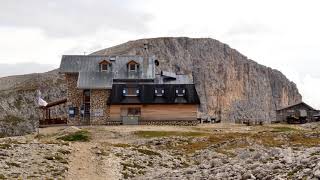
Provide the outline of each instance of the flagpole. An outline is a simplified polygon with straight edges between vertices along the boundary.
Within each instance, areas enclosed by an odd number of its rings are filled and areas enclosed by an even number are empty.
[[[38,116],[37,131],[37,136],[39,137],[40,132],[38,131],[40,131],[39,127],[40,129],[40,122],[41,116],[40,118],[41,115],[39,105],[39,98],[41,97],[38,97],[37,99],[38,101],[38,105],[37,103],[38,107]],[[36,75],[38,76],[37,81],[38,79],[38,91],[40,91],[40,86],[39,73]],[[38,93],[40,92],[38,92],[36,93],[40,96]]]

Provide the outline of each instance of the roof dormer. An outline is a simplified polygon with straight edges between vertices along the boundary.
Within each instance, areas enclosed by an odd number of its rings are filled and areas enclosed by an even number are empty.
[[[128,72],[138,72],[139,64],[139,63],[133,60],[129,61],[127,64]]]
[[[112,63],[110,61],[106,60],[103,60],[99,62],[99,66],[100,72],[107,72],[111,71],[111,67]]]

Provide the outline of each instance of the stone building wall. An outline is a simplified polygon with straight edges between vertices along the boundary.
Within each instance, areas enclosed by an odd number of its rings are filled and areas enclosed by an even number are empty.
[[[107,106],[107,101],[110,96],[110,90],[104,90],[91,90],[90,105],[90,124],[93,125],[105,125],[110,117],[110,109],[108,105]]]
[[[80,107],[82,103],[83,97],[83,90],[81,90],[77,89],[77,86],[78,74],[70,74],[66,73],[65,76],[67,88],[67,108],[70,107],[77,107],[78,109],[77,115],[74,117],[69,117],[68,115],[68,121],[67,123],[71,125],[80,125]]]

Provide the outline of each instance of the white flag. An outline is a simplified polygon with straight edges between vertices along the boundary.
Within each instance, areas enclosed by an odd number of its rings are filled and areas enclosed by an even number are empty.
[[[44,100],[41,98],[41,93],[39,89],[37,92],[37,101],[39,106],[47,106],[48,103]]]

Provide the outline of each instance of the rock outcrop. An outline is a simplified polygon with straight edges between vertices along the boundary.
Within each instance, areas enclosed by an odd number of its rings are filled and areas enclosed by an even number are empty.
[[[0,78],[0,136],[13,135],[20,135],[28,133],[34,131],[38,124],[40,112],[37,106],[36,97],[36,90],[41,89],[42,93],[42,97],[49,102],[58,100],[66,96],[66,87],[64,77],[56,70],[45,73],[37,74],[32,74],[17,76],[12,76],[8,77]],[[62,112],[62,110],[58,110],[54,112]]]
[[[291,82],[280,72],[256,63],[225,44],[213,39],[197,39],[181,37],[179,38],[165,38],[143,39],[129,42],[93,53],[95,55],[124,55],[124,54],[145,56],[150,55],[155,55],[160,63],[159,67],[157,71],[161,70],[173,71],[177,73],[186,73],[193,77],[195,82],[197,91],[201,101],[201,105],[199,109],[199,117],[204,117],[208,115],[221,120],[234,122],[245,119],[256,119],[269,122],[275,119],[275,110],[280,107],[295,103],[301,101],[301,97],[295,84]],[[64,77],[56,70],[46,73],[0,78],[0,134],[6,134],[17,135],[34,130],[37,124],[39,114],[37,110],[35,101],[36,89],[40,87],[45,100],[49,102],[64,98],[66,95],[66,87]],[[11,118],[16,119],[12,122]]]

